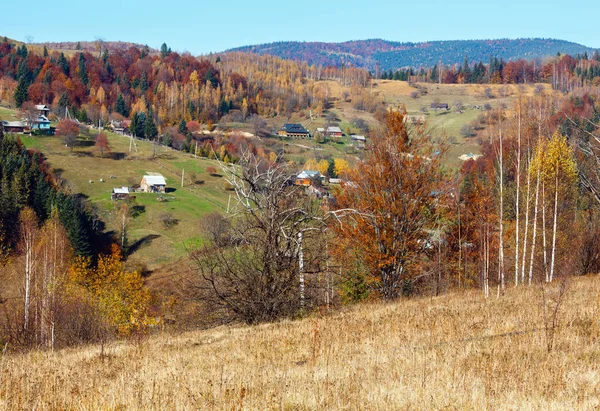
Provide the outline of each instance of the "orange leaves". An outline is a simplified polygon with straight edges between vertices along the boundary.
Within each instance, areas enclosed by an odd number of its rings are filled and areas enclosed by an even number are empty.
[[[406,110],[401,109],[387,112],[385,130],[374,138],[373,144],[365,159],[351,175],[352,183],[346,185],[337,200],[340,208],[349,208],[357,211],[352,220],[335,228],[339,235],[360,251],[371,274],[378,279],[379,292],[387,299],[396,298],[401,292],[402,284],[416,275],[415,269],[424,253],[424,246],[428,240],[427,229],[431,230],[436,211],[436,196],[443,195],[445,180],[440,167],[440,155],[436,151],[443,153],[446,147],[432,145],[425,128],[408,129],[405,122]]]

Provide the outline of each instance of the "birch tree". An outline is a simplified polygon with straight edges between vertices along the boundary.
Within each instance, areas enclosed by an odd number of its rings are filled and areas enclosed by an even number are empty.
[[[556,257],[556,250],[557,228],[559,217],[559,198],[564,199],[573,194],[573,186],[577,178],[577,167],[572,150],[568,145],[565,137],[555,132],[547,147],[546,159],[543,170],[543,180],[553,185],[553,213],[552,240],[549,273],[546,279],[547,282],[552,282],[554,277]]]

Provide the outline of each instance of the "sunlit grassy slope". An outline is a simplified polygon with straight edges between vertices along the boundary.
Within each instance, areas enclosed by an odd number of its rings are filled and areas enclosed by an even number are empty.
[[[101,358],[98,346],[0,357],[0,407],[6,409],[257,409],[297,410],[328,409],[444,409],[467,410],[498,409],[596,409],[600,404],[600,340],[599,335],[600,279],[596,276],[571,280],[559,311],[553,351],[548,352],[540,287],[509,289],[506,295],[486,300],[476,291],[402,301],[391,304],[365,304],[300,320],[253,326],[232,326],[177,335],[157,334],[142,344],[116,343],[107,348],[107,356]],[[557,299],[558,283],[545,290],[550,312]]]

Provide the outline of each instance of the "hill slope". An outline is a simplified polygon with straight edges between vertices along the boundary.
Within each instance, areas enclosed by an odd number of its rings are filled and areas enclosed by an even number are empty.
[[[542,294],[539,288],[510,289],[504,297],[485,300],[479,291],[474,291],[382,304],[357,306],[328,316],[249,327],[224,327],[174,336],[163,334],[137,345],[117,344],[107,347],[103,357],[98,346],[51,352],[2,356],[0,407],[7,409],[57,409],[70,408],[93,409],[458,409],[592,409],[600,405],[600,366],[597,360],[600,347],[598,324],[600,277],[573,278],[559,314],[560,322],[553,351],[548,353],[543,325]],[[558,287],[556,283],[546,289],[547,301],[554,301]]]
[[[331,66],[351,65],[373,69],[377,66],[386,70],[410,66],[414,67],[432,66],[440,61],[445,64],[462,63],[466,55],[471,62],[476,61],[487,62],[492,55],[507,60],[543,58],[561,53],[574,55],[593,52],[594,50],[582,45],[562,40],[550,39],[515,39],[435,41],[418,43],[405,43],[374,39],[337,43],[309,42],[281,42],[236,48],[228,51],[242,51],[273,55],[288,59],[303,61],[316,65]]]

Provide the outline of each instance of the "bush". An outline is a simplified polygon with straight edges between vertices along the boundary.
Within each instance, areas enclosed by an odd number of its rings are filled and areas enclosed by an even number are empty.
[[[461,127],[460,132],[461,135],[466,138],[473,137],[477,134],[476,133],[473,127],[470,124],[466,124]]]
[[[159,215],[159,220],[165,229],[169,229],[173,227],[178,224],[179,220],[174,217],[172,213],[168,212],[164,212]]]

